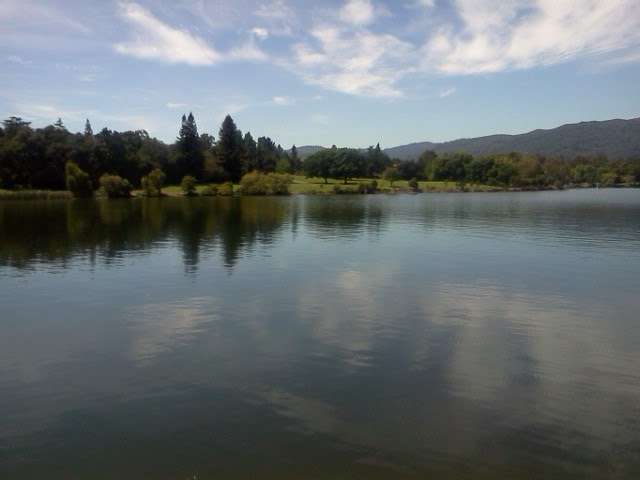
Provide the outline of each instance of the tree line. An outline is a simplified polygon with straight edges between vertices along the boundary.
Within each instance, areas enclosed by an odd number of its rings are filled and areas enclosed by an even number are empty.
[[[262,136],[255,140],[250,132],[243,133],[228,114],[222,123],[217,137],[199,132],[193,113],[182,116],[178,136],[172,145],[151,137],[145,130],[118,132],[105,128],[94,135],[90,122],[86,121],[84,132],[70,133],[60,119],[52,125],[36,129],[19,117],[11,117],[3,121],[0,131],[0,188],[58,190],[67,188],[79,194],[90,194],[100,186],[125,197],[134,185],[148,192],[159,190],[165,182],[175,184],[181,183],[186,193],[193,192],[197,183],[239,182],[248,173],[303,173],[309,177],[342,179],[345,183],[354,178],[385,178],[392,183],[396,180],[427,180],[526,188],[561,187],[573,184],[603,185],[636,184],[640,181],[640,161],[612,160],[602,156],[567,159],[515,153],[475,157],[464,153],[437,154],[426,150],[417,161],[392,159],[382,151],[379,144],[365,149],[339,148],[335,146],[320,151],[301,161],[295,146],[288,152],[268,137]],[[281,178],[247,177],[247,191],[282,192]]]
[[[302,165],[306,176],[323,178],[326,182],[329,178],[343,179],[345,183],[351,178],[364,177],[380,177],[389,181],[406,180],[414,183],[419,180],[456,182],[461,187],[467,184],[477,184],[501,187],[532,188],[560,188],[571,185],[597,185],[608,186],[640,183],[640,160],[610,160],[603,156],[586,157],[582,156],[571,159],[547,157],[543,155],[528,155],[517,153],[481,156],[476,157],[465,153],[451,153],[437,154],[427,149],[417,161],[391,159],[377,146],[364,150],[359,150],[334,147],[322,150],[306,158]]]
[[[94,135],[90,122],[86,121],[84,132],[70,133],[60,119],[53,125],[36,129],[19,117],[11,117],[5,120],[0,128],[0,189],[66,189],[69,173],[89,188],[96,189],[104,176],[118,177],[132,185],[139,186],[153,172],[160,170],[168,183],[179,183],[186,175],[198,182],[218,183],[227,181],[237,183],[243,175],[251,171],[289,173],[301,171],[301,163],[295,146],[288,152],[268,137],[259,137],[256,141],[250,132],[242,133],[229,115],[225,118],[219,130],[217,139],[206,133],[199,134],[194,115],[191,113],[183,116],[178,136],[174,144],[167,144],[151,136],[144,130],[118,132],[105,128]]]

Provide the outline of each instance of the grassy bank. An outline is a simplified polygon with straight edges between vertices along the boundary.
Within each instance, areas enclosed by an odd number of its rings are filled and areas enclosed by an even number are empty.
[[[346,184],[340,179],[328,179],[326,183],[323,179],[315,178],[307,178],[301,175],[294,175],[289,190],[292,195],[335,195],[337,187],[341,193],[358,193],[359,184],[369,184],[373,180],[365,178],[349,180]],[[447,181],[418,181],[419,192],[434,193],[459,192],[494,192],[527,190],[509,187],[501,187],[479,184],[465,184],[463,188],[455,182]],[[68,191],[38,190],[8,190],[0,189],[0,200],[49,200],[68,199],[72,198],[72,194]],[[389,194],[413,192],[406,180],[393,181],[393,185],[388,181],[381,179],[376,179],[378,187],[377,193]],[[170,197],[184,197],[181,187],[176,185],[162,187],[162,195]],[[221,184],[201,184],[196,187],[196,195],[202,195],[205,190],[211,187],[216,188]],[[611,185],[611,188],[638,188],[640,185],[630,184]],[[132,191],[132,197],[143,197],[143,191],[139,189]],[[589,185],[573,185],[566,188],[593,188]],[[236,184],[232,186],[235,194],[240,193],[240,186]]]
[[[0,189],[0,200],[43,200],[66,199],[72,198],[70,191],[44,190],[8,190]]]
[[[322,178],[307,178],[301,175],[293,175],[291,184],[289,188],[291,194],[320,195],[335,194],[336,186],[342,193],[357,193],[359,184],[369,184],[373,179],[364,178],[350,180],[345,184],[343,180],[335,179],[328,179],[326,183]],[[422,192],[458,192],[462,189],[454,182],[440,181],[418,181],[418,187]],[[388,180],[376,179],[379,193],[395,193],[412,192],[407,180],[394,181],[392,185]],[[465,191],[502,191],[502,188],[485,185],[465,185]],[[181,188],[177,186],[167,186],[162,189],[163,195],[175,197],[183,195]],[[197,194],[201,194],[204,189],[215,184],[201,184],[196,187]],[[135,189],[133,196],[142,196],[143,192]],[[234,185],[234,192],[239,192],[239,185]]]

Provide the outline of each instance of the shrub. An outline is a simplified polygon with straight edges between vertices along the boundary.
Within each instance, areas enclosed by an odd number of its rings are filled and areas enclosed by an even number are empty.
[[[101,176],[99,181],[102,193],[109,198],[129,198],[132,187],[128,180],[124,179],[117,175],[105,174]]]
[[[292,182],[290,175],[276,174],[265,174],[253,171],[243,176],[240,183],[242,195],[285,195],[289,194],[289,186]]]
[[[152,171],[146,176],[141,179],[141,185],[145,195],[151,197],[158,196],[162,196],[162,187],[166,178],[166,176],[162,170],[157,168]]]
[[[372,194],[377,192],[378,186],[377,182],[378,181],[374,180],[370,182],[360,183],[358,186],[358,193],[365,194]]]
[[[223,196],[232,196],[234,192],[233,191],[233,184],[230,182],[226,182],[218,187],[217,192],[218,195]]]
[[[67,162],[65,167],[66,185],[67,189],[71,192],[74,197],[90,197],[93,193],[93,187],[89,175],[81,169],[80,169],[78,165],[73,162]]]
[[[181,188],[185,196],[192,196],[196,194],[196,180],[192,175],[187,175],[182,178],[181,184]]]
[[[217,187],[213,186],[205,186],[202,190],[200,194],[203,196],[215,196],[217,193]]]
[[[410,189],[414,192],[418,192],[419,190],[419,186],[418,182],[416,178],[413,178],[408,181],[408,185]]]

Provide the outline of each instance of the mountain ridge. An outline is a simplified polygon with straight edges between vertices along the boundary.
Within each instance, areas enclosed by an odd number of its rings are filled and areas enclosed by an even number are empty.
[[[464,152],[476,155],[502,154],[514,152],[571,158],[581,155],[589,156],[604,155],[612,159],[621,159],[640,158],[640,117],[628,119],[615,119],[600,121],[586,121],[571,123],[548,129],[536,129],[525,133],[515,134],[496,134],[478,137],[462,138],[444,142],[432,142],[428,141],[414,142],[384,149],[385,153],[391,157],[403,160],[415,160],[426,150],[432,150],[438,153]],[[297,148],[301,159],[324,148],[319,146],[302,146]]]

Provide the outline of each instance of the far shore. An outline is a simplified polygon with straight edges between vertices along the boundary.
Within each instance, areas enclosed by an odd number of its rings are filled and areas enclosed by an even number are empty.
[[[367,194],[385,194],[390,195],[399,194],[436,193],[482,193],[544,191],[563,190],[581,188],[640,188],[640,184],[617,184],[609,185],[569,184],[561,187],[543,186],[504,187],[495,185],[460,183],[449,181],[418,181],[417,189],[412,189],[407,180],[399,180],[392,183],[386,180],[365,178],[350,180],[346,183],[339,179],[331,179],[325,180],[295,175],[289,187],[289,195],[325,195],[364,194],[358,191],[358,185],[377,181],[377,190]],[[64,190],[34,190],[30,189],[12,190],[6,190],[0,189],[0,200],[61,200],[73,198],[71,192]],[[162,197],[176,197],[188,198],[178,185],[169,185],[162,188]],[[217,196],[231,196],[229,195],[210,195],[206,193],[209,187],[216,187],[221,184],[198,184],[194,197]],[[147,198],[141,189],[132,190],[131,198]],[[233,184],[233,195],[242,195],[239,185]]]

